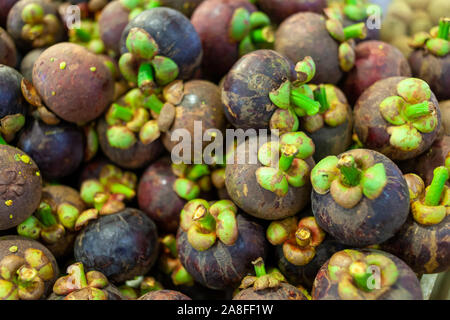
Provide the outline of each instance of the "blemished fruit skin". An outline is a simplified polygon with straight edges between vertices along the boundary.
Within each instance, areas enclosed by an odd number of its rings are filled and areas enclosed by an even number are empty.
[[[191,298],[180,292],[172,290],[155,290],[157,291],[152,291],[147,293],[139,298],[138,300],[192,300]]]
[[[269,288],[262,290],[255,291],[254,288],[248,288],[241,291],[233,297],[233,300],[307,300],[304,294],[298,289],[294,286],[288,283],[280,283],[279,287],[275,288]]]

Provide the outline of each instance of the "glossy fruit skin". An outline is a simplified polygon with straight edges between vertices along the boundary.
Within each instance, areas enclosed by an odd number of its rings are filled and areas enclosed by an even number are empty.
[[[233,297],[233,300],[308,300],[301,291],[294,286],[288,283],[282,283],[276,288],[269,288],[262,290],[255,291],[254,288],[248,288],[241,291]]]
[[[358,44],[355,48],[356,59],[354,68],[347,74],[344,85],[346,95],[353,104],[361,94],[369,87],[377,81],[385,78],[398,76],[405,77],[411,77],[411,69],[406,59],[399,49],[387,43],[380,41],[370,40],[372,41],[364,41]]]
[[[450,99],[450,53],[442,57],[437,57],[430,53],[426,53],[424,49],[418,49],[411,53],[409,57],[409,61],[412,70],[413,76],[423,79],[429,84],[431,89],[439,100],[445,100]]]
[[[228,72],[228,71],[239,58],[239,51],[238,47],[239,43],[230,39],[228,31],[232,17],[236,9],[240,8],[244,8],[251,13],[258,9],[247,0],[208,0],[202,2],[192,14],[191,21],[201,40],[204,54],[202,61],[202,75],[215,81],[217,81]]]
[[[117,287],[111,284],[107,284],[109,285],[101,289],[103,291],[107,294],[107,300],[127,300],[121,293]],[[56,295],[55,293],[51,293],[51,295],[46,299],[49,300],[64,300],[66,296],[64,296]]]
[[[106,133],[108,126],[104,118],[103,117],[98,120],[97,129],[100,147],[105,155],[113,162],[121,167],[128,169],[135,169],[144,167],[156,159],[157,159],[164,149],[160,139],[158,139],[149,144],[145,145],[139,140],[131,147],[127,149],[120,149],[111,146],[107,140]]]
[[[140,297],[139,298],[138,300],[192,300],[191,298],[182,293],[178,291],[170,290],[159,290],[155,291],[151,291]]]
[[[17,246],[18,250],[14,254],[23,257],[25,250],[31,248],[41,250],[50,261],[51,261],[54,272],[53,278],[49,280],[44,282],[45,286],[45,293],[42,298],[50,294],[53,288],[53,285],[59,275],[59,268],[56,260],[52,253],[43,245],[37,241],[23,237],[15,235],[10,235],[6,236],[0,237],[0,261],[4,257],[12,253],[8,250],[13,246]]]
[[[122,54],[128,51],[125,45],[126,39],[131,28],[137,27],[142,28],[150,34],[155,40],[159,46],[159,50],[158,54],[172,59],[178,65],[179,71],[178,79],[186,80],[192,77],[197,69],[200,65],[202,57],[202,46],[199,36],[190,22],[183,14],[173,9],[163,7],[159,7],[144,11],[130,21],[123,31],[120,42],[120,49]]]
[[[152,220],[139,210],[130,208],[127,208],[122,211],[111,215],[102,216],[98,219],[90,223],[80,232],[75,241],[74,251],[75,259],[83,263],[87,269],[91,268],[101,272],[111,281],[117,283],[132,279],[133,277],[146,274],[150,269],[156,260],[158,253],[158,236],[156,226]]]
[[[429,148],[438,135],[441,124],[441,115],[438,107],[436,108],[438,120],[436,128],[431,133],[421,133],[422,137],[422,141],[418,148],[410,151],[403,151],[389,144],[390,136],[386,129],[392,125],[385,120],[377,109],[381,102],[388,97],[397,95],[397,84],[401,81],[408,78],[404,77],[390,77],[378,81],[364,91],[357,101],[354,108],[354,129],[364,146],[382,153],[394,160],[402,160],[411,159],[421,154]],[[432,92],[430,101],[437,107],[438,103],[435,96]]]
[[[10,67],[4,65],[0,65],[0,119],[8,115],[18,114],[19,113],[25,115],[27,112],[28,104],[22,94],[21,89],[21,82],[23,78],[21,74],[14,69]]]
[[[329,235],[319,246],[315,248],[316,252],[314,258],[307,264],[303,266],[297,266],[289,262],[284,256],[282,246],[276,246],[276,254],[278,261],[278,267],[290,284],[303,286],[309,290],[311,289],[316,275],[318,271],[321,267],[334,253],[347,248],[346,246],[333,239]]]
[[[367,149],[362,149],[373,157],[375,163],[383,163],[388,180],[381,194],[373,200],[369,200],[364,195],[357,205],[350,209],[345,209],[335,202],[330,193],[321,195],[313,190],[311,196],[312,211],[319,226],[341,243],[355,247],[362,247],[375,244],[379,244],[385,241],[396,233],[405,222],[409,213],[409,193],[407,185],[402,173],[392,161],[381,153]],[[345,154],[356,154],[360,149],[346,151]]]
[[[314,12],[319,14],[323,14],[323,9],[327,7],[327,0],[259,0],[258,5],[261,9],[263,11],[268,14],[272,21],[278,23],[278,24],[290,16],[296,13],[305,11]]]
[[[383,251],[371,249],[359,249],[359,251],[367,255],[375,253],[385,255],[394,262],[399,272],[399,276],[395,284],[385,293],[378,298],[378,300],[422,300],[423,298],[419,281],[413,271],[401,260],[393,255]],[[332,281],[329,277],[328,267],[329,259],[320,269],[315,279],[311,295],[313,300],[342,300],[337,291],[338,282]]]
[[[171,152],[176,145],[179,144],[179,141],[170,141],[175,130],[183,129],[189,132],[191,139],[192,158],[190,162],[194,162],[195,156],[194,148],[195,140],[198,139],[195,135],[195,122],[201,121],[201,134],[204,135],[207,130],[217,129],[223,133],[226,125],[226,119],[224,113],[224,107],[222,103],[220,90],[218,86],[211,82],[203,80],[192,80],[184,83],[184,96],[180,103],[175,105],[177,112],[173,124],[167,132],[162,135],[161,140],[167,150]],[[211,141],[203,141],[203,148],[208,145]],[[203,154],[203,150],[197,155],[201,157]]]
[[[164,157],[153,163],[148,167],[141,177],[138,188],[137,193],[139,208],[144,212],[163,230],[174,234],[178,230],[180,213],[184,206],[186,201],[178,196],[173,189],[173,184],[177,178],[173,173],[171,167],[171,162],[169,157]]]
[[[34,64],[40,55],[45,49],[41,48],[37,49],[34,49],[28,52],[24,57],[21,62],[20,67],[20,71],[21,73],[24,77],[25,78],[31,82],[32,82],[32,76]]]
[[[450,243],[450,216],[445,217],[443,221],[435,225],[428,226],[422,225],[414,220],[411,213],[407,221],[395,235],[382,245],[382,249],[395,255],[407,263],[413,271],[419,274],[425,274],[445,272],[450,266],[450,255],[448,250]]]
[[[326,29],[325,24],[326,21],[324,16],[310,12],[300,12],[289,17],[280,24],[275,36],[275,50],[290,59],[293,63],[297,63],[307,56],[311,56],[316,64],[316,75],[310,82],[315,84],[326,83],[337,84],[341,78],[343,74],[340,68],[338,57],[338,42],[331,37]]]
[[[303,186],[298,188],[289,186],[289,190],[283,198],[276,195],[276,194],[261,187],[257,181],[255,174],[256,170],[262,166],[258,160],[256,164],[248,164],[250,157],[250,149],[249,144],[258,143],[255,137],[251,137],[247,142],[239,144],[236,150],[236,155],[242,154],[242,159],[246,159],[247,164],[239,164],[235,160],[233,164],[227,164],[226,169],[226,176],[225,183],[229,196],[237,206],[238,206],[246,213],[261,219],[270,220],[276,220],[285,218],[294,215],[302,210],[309,203],[310,199],[311,186],[309,182],[309,177],[307,177],[307,183]],[[315,164],[311,157],[305,160],[309,166],[311,171]],[[253,159],[257,159],[255,154]]]
[[[37,208],[40,202],[42,189],[42,178],[35,162],[31,159],[27,162],[28,155],[23,151],[8,145],[0,145],[0,230],[5,230],[16,226],[26,220]],[[13,201],[10,204],[8,200]]]
[[[113,51],[116,55],[120,55],[120,39],[122,33],[129,21],[129,17],[130,11],[121,4],[119,0],[109,2],[102,10],[98,22],[99,24],[100,36],[106,48]]]
[[[57,6],[54,2],[42,0],[18,0],[11,9],[8,14],[7,21],[7,30],[10,35],[14,40],[18,48],[26,51],[32,48],[32,42],[22,38],[22,29],[25,24],[21,17],[21,12],[28,4],[33,3],[39,4],[44,10],[44,14],[52,14],[59,19],[59,15],[57,11]],[[51,43],[57,43],[62,41],[66,38],[65,30],[61,21],[60,21],[60,27],[57,32],[53,34],[55,40]]]
[[[270,92],[279,88],[282,83],[287,80],[294,80],[294,67],[288,59],[279,53],[272,50],[257,50],[246,55],[239,59],[233,66],[225,78],[222,85],[222,101],[225,107],[224,111],[227,118],[232,125],[237,128],[247,129],[251,128],[258,129],[267,129],[271,117],[277,108],[271,101],[269,97]]]
[[[17,1],[18,3],[18,0],[4,0],[0,2],[0,26],[4,28],[5,26],[6,28],[7,18],[8,14],[10,10]]]
[[[6,65],[11,67],[15,67],[17,62],[17,54],[15,45],[13,40],[12,39],[4,29],[0,27],[0,64]]]
[[[38,120],[34,120],[22,133],[19,138],[18,147],[28,153],[36,162],[41,171],[42,175],[47,179],[58,179],[69,175],[75,171],[82,162],[84,152],[85,138],[83,133],[79,127],[69,123],[62,123],[55,125],[48,125]]]
[[[177,248],[179,257],[182,264],[197,282],[211,289],[222,290],[232,287],[237,286],[245,275],[253,268],[252,261],[259,257],[266,257],[268,249],[268,245],[265,239],[264,230],[260,225],[255,222],[251,221],[242,214],[238,214],[237,219],[239,237],[233,245],[229,246],[225,245],[219,240],[211,247],[204,251],[198,251],[192,247],[187,238],[187,234],[180,227],[177,234]]]
[[[33,84],[47,107],[59,117],[69,122],[78,123],[86,123],[99,117],[112,101],[114,94],[114,81],[111,73],[100,57],[90,52],[82,46],[70,43],[64,42],[52,46],[44,51],[38,58],[35,63],[33,70]]]

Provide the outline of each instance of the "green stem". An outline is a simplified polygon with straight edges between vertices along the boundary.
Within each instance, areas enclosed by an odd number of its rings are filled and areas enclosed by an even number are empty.
[[[279,162],[279,168],[283,171],[287,171],[290,167],[294,159],[295,155],[298,151],[298,150],[294,145],[286,144],[281,146],[281,154]]]
[[[45,202],[41,202],[41,203],[38,209],[37,208],[36,216],[41,223],[46,227],[49,227],[56,224],[57,222],[56,217],[53,215],[51,207],[46,203]]]
[[[367,31],[366,27],[364,23],[357,23],[344,28],[344,34],[347,40],[349,39],[360,38],[364,38],[366,35]]]
[[[115,194],[122,194],[126,196],[128,198],[134,197],[135,193],[135,191],[131,188],[119,183],[115,183],[110,187],[110,191]]]
[[[146,100],[145,98],[144,107],[153,111],[158,114],[159,114],[164,104],[155,94],[151,94]]]
[[[250,34],[253,43],[270,43],[274,42],[274,34],[273,29],[269,26],[268,26],[258,29],[252,30]]]
[[[154,82],[154,71],[152,66],[150,62],[144,62],[139,66],[138,77],[138,87],[142,87],[146,85],[147,83]]]
[[[259,258],[252,262],[253,263],[256,276],[259,277],[266,275],[267,273],[265,269],[265,267],[264,262],[262,258]]]
[[[442,39],[447,40],[449,39],[450,23],[450,18],[441,18],[440,23],[439,21],[438,38]]]
[[[422,116],[430,114],[430,110],[428,101],[424,101],[424,102],[412,105],[407,106],[405,109],[405,114],[408,119],[413,120]]]
[[[359,184],[360,183],[361,175],[361,171],[357,168],[356,163],[353,156],[349,155],[345,155],[338,161],[338,165],[337,165],[340,170],[341,174],[341,181],[346,185],[351,186],[355,186]]]
[[[197,224],[198,225],[208,233],[214,231],[216,228],[216,222],[214,218],[203,205],[199,205],[193,215],[193,216],[192,220],[196,222]]]
[[[297,245],[301,247],[305,247],[309,245],[311,241],[311,231],[307,228],[300,228],[296,231],[295,236],[295,238]]]
[[[120,106],[119,104],[115,103],[114,103],[111,108],[112,108],[111,112],[111,116],[116,119],[120,119],[127,122],[131,120],[133,117],[133,111],[126,107]]]
[[[433,179],[426,193],[425,200],[425,204],[428,206],[438,206],[444,189],[445,188],[445,184],[449,177],[449,173],[446,167],[440,166],[435,169]]]
[[[307,115],[311,116],[317,114],[319,111],[321,106],[319,102],[315,101],[307,96],[300,93],[293,89],[292,91],[291,89],[290,97],[291,101],[294,105],[303,109],[306,111]]]
[[[321,106],[319,112],[319,113],[323,113],[327,111],[329,108],[330,107],[328,102],[326,94],[326,90],[323,86],[319,86],[314,92],[314,99],[319,102]]]

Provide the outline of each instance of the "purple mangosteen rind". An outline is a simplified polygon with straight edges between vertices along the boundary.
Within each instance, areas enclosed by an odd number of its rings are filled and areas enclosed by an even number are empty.
[[[280,283],[277,288],[269,288],[261,290],[255,291],[254,288],[249,288],[242,290],[237,294],[233,298],[233,300],[307,300],[306,296],[297,288],[293,285],[288,283]]]
[[[266,12],[275,23],[280,23],[287,18],[292,15],[299,12],[307,11],[322,14],[323,9],[327,7],[327,1],[323,0],[263,0],[259,0],[258,5],[262,11]]]
[[[191,298],[179,291],[163,289],[164,290],[158,290],[149,292],[145,294],[138,298],[138,300],[192,300]]]
[[[98,21],[99,25],[100,36],[106,48],[113,51],[116,55],[120,54],[120,39],[122,32],[125,28],[129,21],[130,11],[122,5],[119,0],[109,2],[102,10]]]
[[[21,74],[11,67],[4,65],[0,65],[0,101],[2,101],[0,105],[0,120],[6,116],[10,115],[19,114],[26,115],[28,110],[28,104],[23,95],[21,89],[21,84],[23,77]]]

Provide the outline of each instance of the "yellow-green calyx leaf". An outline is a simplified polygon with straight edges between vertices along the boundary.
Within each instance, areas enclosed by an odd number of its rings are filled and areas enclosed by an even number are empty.
[[[372,200],[376,198],[380,195],[387,183],[386,171],[383,163],[378,163],[364,171],[361,181],[363,195]]]
[[[237,240],[239,236],[238,231],[237,216],[237,208],[230,200],[220,200],[211,205],[206,200],[200,199],[195,199],[188,202],[184,207],[180,215],[180,226],[187,234],[187,238],[192,247],[199,251],[203,251],[208,249],[215,244],[217,237],[224,245],[233,245]]]
[[[256,276],[247,276],[243,279],[239,288],[242,289],[246,289],[252,287],[254,291],[264,290],[270,288],[277,288],[283,282],[287,282],[286,280],[279,270],[274,268],[268,272],[266,272],[263,259],[261,257],[252,262],[254,266]]]
[[[412,48],[422,48],[429,52],[438,57],[443,57],[450,53],[450,38],[449,34],[450,26],[450,17],[445,17],[440,19],[439,26],[433,27],[429,33],[424,32],[420,32],[415,35],[413,39],[409,44]]]
[[[339,175],[339,171],[337,167],[337,164],[339,160],[336,156],[327,156],[327,157],[318,162],[311,172],[311,182],[315,192],[322,194],[327,194],[331,186],[332,181]]]

